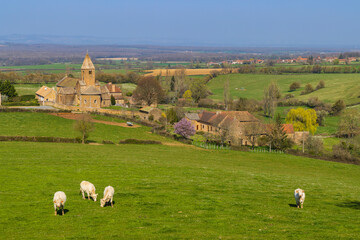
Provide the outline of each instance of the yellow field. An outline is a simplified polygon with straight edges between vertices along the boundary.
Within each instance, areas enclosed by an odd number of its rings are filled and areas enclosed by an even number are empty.
[[[149,70],[145,71],[150,73],[145,74],[145,76],[155,76],[159,75],[164,76],[172,76],[176,75],[176,71],[181,71],[181,69],[156,69],[152,70]],[[222,69],[218,68],[220,69],[184,69],[186,75],[205,75],[209,74],[214,71],[221,71]]]

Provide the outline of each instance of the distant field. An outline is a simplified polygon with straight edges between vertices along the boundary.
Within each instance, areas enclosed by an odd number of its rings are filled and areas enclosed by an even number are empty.
[[[156,75],[167,76],[167,75],[171,76],[175,75],[175,71],[178,69],[155,69],[153,70],[148,70],[146,71],[150,73],[145,74],[145,76],[158,76]],[[186,75],[205,75],[209,74],[213,71],[220,71],[223,69],[186,69]],[[168,75],[167,73],[168,70]]]
[[[282,94],[284,95],[288,93],[290,84],[296,81],[301,82],[301,88],[291,93],[295,95],[298,99],[305,100],[311,97],[319,97],[319,99],[326,102],[333,103],[339,99],[345,100],[346,104],[356,103],[360,102],[360,84],[358,84],[360,78],[360,74],[319,74],[285,75],[273,75],[251,74],[231,74],[227,75],[221,75],[211,80],[208,84],[209,89],[214,93],[209,97],[215,100],[223,100],[223,89],[225,81],[229,79],[230,83],[230,92],[233,98],[237,98],[242,97],[261,100],[263,97],[264,88],[272,81],[277,81],[281,89]],[[300,91],[304,90],[305,84],[311,83],[315,89],[320,80],[324,80],[326,86],[325,88],[306,95],[300,95]]]

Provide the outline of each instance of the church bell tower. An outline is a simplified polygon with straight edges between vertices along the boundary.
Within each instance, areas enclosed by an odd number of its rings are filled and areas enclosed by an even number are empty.
[[[87,52],[81,68],[81,80],[83,80],[87,86],[95,86],[95,68]]]

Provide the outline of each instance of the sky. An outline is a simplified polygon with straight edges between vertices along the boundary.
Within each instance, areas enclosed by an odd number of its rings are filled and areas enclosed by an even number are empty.
[[[42,0],[1,0],[0,17],[0,36],[16,34],[24,35],[61,36],[74,37],[81,36],[96,39],[105,43],[133,44],[174,45],[201,46],[293,46],[360,46],[359,15],[360,1],[356,0],[303,0],[299,1],[291,0],[215,0],[165,0],[154,0],[150,1],[140,0],[62,0],[58,1]]]

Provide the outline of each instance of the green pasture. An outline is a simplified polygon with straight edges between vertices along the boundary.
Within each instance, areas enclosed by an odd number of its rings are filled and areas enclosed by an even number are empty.
[[[294,94],[297,99],[306,100],[311,97],[319,97],[320,100],[330,103],[334,103],[336,100],[341,99],[345,100],[346,104],[359,103],[360,101],[359,97],[360,87],[358,83],[360,79],[360,74],[304,74],[274,75],[252,74],[229,74],[227,75],[221,75],[209,81],[208,86],[212,93],[214,94],[209,97],[215,100],[222,101],[223,97],[223,90],[225,81],[229,78],[231,96],[235,99],[241,97],[262,100],[264,88],[272,81],[276,81],[280,87],[283,96],[289,93]],[[319,90],[306,95],[300,95],[307,83],[312,83],[314,89],[321,79],[325,82],[325,88]],[[301,82],[301,88],[293,92],[289,92],[289,85],[294,82]]]
[[[55,85],[55,83],[44,83],[42,84],[14,84],[14,86],[19,96],[24,95],[35,95],[36,91],[38,90],[44,85],[48,87],[54,87]]]
[[[73,129],[73,127],[76,120],[71,120],[47,114],[48,113],[12,112],[0,113],[0,135],[7,136],[43,136],[62,137],[73,138],[81,135]],[[109,140],[117,143],[122,139],[132,138],[139,139],[147,139],[165,142],[171,142],[172,140],[152,133],[150,132],[151,128],[149,127],[142,126],[138,128],[130,128],[118,126],[107,125],[99,123],[94,123],[94,131],[90,133],[89,141],[101,143],[104,140]],[[110,118],[104,119],[105,117],[93,115],[95,119],[108,121],[125,122],[122,120]]]
[[[62,238],[81,239],[85,238],[98,239],[294,239],[301,237],[307,239],[357,239],[360,229],[359,166],[343,164],[279,154],[250,153],[231,151],[213,151],[197,149],[192,147],[180,147],[157,145],[103,145],[99,146],[76,144],[7,142],[0,142],[0,215],[1,237],[5,239],[57,239]],[[111,185],[115,188],[114,208],[109,207],[101,208],[100,203],[82,199],[78,186],[82,180],[88,180],[95,185],[100,199],[106,186]],[[64,191],[67,196],[64,216],[54,216],[52,198],[55,191]],[[306,198],[303,209],[296,209],[293,192],[298,186],[306,190]],[[63,129],[58,129],[59,137]]]

